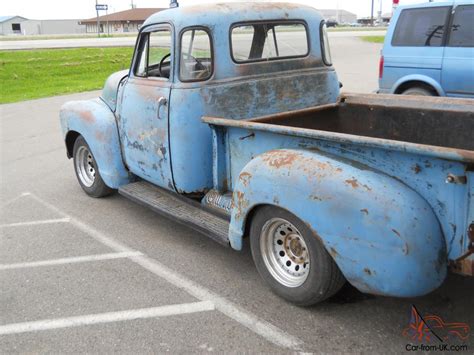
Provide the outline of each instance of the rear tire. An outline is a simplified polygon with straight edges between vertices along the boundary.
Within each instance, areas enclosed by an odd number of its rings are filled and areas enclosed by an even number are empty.
[[[97,164],[87,143],[82,136],[79,136],[74,143],[73,154],[74,167],[77,179],[82,188],[89,196],[97,198],[104,197],[111,194],[114,190],[108,187],[101,178]]]
[[[421,96],[437,96],[435,92],[426,88],[420,87],[413,87],[406,90],[401,93],[402,95]]]
[[[312,305],[322,301],[335,294],[345,284],[345,279],[335,262],[325,249],[318,236],[301,220],[289,212],[280,208],[272,206],[266,206],[259,209],[252,220],[250,231],[250,240],[252,255],[258,272],[273,291],[281,297],[297,305],[304,306]]]

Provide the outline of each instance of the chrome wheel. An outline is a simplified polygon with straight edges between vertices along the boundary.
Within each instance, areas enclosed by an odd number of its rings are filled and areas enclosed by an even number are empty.
[[[281,218],[274,218],[267,221],[261,230],[260,243],[260,251],[266,267],[272,276],[282,285],[292,288],[300,286],[304,283],[308,276],[310,268],[310,263],[309,252],[306,244],[300,233],[294,225],[286,220]]]
[[[91,153],[86,146],[82,145],[77,149],[76,154],[74,158],[76,167],[77,174],[82,184],[87,187],[91,187],[94,183],[96,175],[96,167]]]

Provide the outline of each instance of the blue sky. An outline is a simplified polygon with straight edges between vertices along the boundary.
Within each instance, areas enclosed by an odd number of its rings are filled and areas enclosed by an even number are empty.
[[[18,15],[33,19],[80,19],[89,18],[95,16],[95,0],[75,0],[71,1],[57,0],[17,0],[15,1],[3,1],[0,10],[0,15]],[[356,13],[359,17],[370,16],[371,0],[287,0],[287,2],[301,3],[324,9],[332,8],[333,9],[337,7]],[[99,3],[104,3],[109,5],[109,9],[113,11],[119,11],[129,9],[131,0],[99,0]],[[168,7],[170,0],[133,0],[138,7]],[[382,9],[384,13],[391,11],[392,0],[375,0],[375,15],[380,7],[380,1],[382,1]],[[186,6],[210,2],[222,2],[224,1],[202,0],[180,0],[181,6]],[[400,0],[400,4],[410,4],[424,2],[428,0]]]

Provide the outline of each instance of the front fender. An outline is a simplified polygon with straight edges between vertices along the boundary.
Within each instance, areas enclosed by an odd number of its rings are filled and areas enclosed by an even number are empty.
[[[428,76],[424,75],[416,74],[412,74],[414,75],[408,75],[401,78],[396,81],[391,90],[390,93],[393,94],[396,92],[399,87],[405,83],[412,81],[421,82],[426,84],[434,88],[440,97],[441,96],[446,96],[445,92],[444,91],[439,82]]]
[[[131,181],[130,180],[129,174],[122,160],[121,150],[117,126],[114,114],[106,104],[100,99],[94,99],[95,100],[77,101],[69,102],[63,105],[60,112],[60,118],[63,136],[65,141],[68,133],[73,131],[82,135],[88,144],[95,158],[100,174],[106,185],[112,188],[117,188]]]
[[[447,253],[440,225],[432,209],[421,196],[398,180],[360,164],[318,152],[301,150],[274,150],[256,157],[246,165],[235,184],[230,232],[231,245],[235,248],[240,249],[247,217],[254,207],[263,204],[276,205],[293,213],[309,226],[323,243],[349,282],[361,291],[370,293],[404,297],[423,295],[437,288],[445,279],[447,271]]]

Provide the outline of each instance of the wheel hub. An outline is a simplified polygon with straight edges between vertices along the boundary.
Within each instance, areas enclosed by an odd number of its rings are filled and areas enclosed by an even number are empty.
[[[77,151],[74,159],[75,161],[77,174],[79,179],[81,183],[87,187],[91,187],[94,183],[96,174],[96,169],[95,165],[94,160],[90,151],[86,146],[81,146]]]
[[[309,273],[309,253],[305,241],[295,226],[290,222],[280,218],[273,218],[266,223],[262,229],[260,241],[260,248],[263,259],[268,270],[278,282],[288,287],[297,287],[304,283]]]

